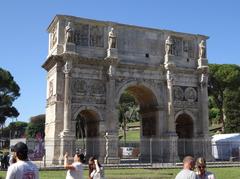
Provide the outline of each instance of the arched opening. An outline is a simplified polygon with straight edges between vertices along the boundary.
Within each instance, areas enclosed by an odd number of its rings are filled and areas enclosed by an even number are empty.
[[[181,161],[186,155],[192,155],[193,157],[193,140],[192,142],[193,134],[193,121],[191,117],[188,114],[184,113],[178,116],[176,120],[176,132],[178,136],[178,154]]]
[[[152,91],[152,90],[143,85],[136,84],[126,87],[122,93],[119,101],[119,105],[121,105],[121,99],[126,92],[134,98],[137,106],[137,110],[139,115],[138,119],[133,119],[134,124],[127,125],[127,139],[125,143],[124,139],[124,135],[120,140],[120,157],[125,158],[134,158],[149,162],[150,160],[150,153],[154,154],[154,152],[149,150],[151,149],[150,144],[150,140],[157,136],[157,128],[158,112],[156,107],[158,105],[156,97]]]
[[[77,115],[76,120],[75,130],[76,144],[76,150],[77,150],[86,154],[86,156],[99,156],[100,152],[99,150],[100,146],[99,135],[99,124],[100,120],[99,116],[95,111],[91,110],[83,110]]]

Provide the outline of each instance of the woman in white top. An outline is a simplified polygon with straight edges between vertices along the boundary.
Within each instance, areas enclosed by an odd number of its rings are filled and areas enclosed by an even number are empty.
[[[94,157],[90,157],[89,162],[89,179],[102,179],[106,178],[104,176],[104,172],[103,168],[96,158]]]
[[[206,171],[206,162],[204,158],[201,157],[196,160],[197,174],[196,172],[198,179],[216,179],[213,173]]]
[[[64,156],[64,168],[67,169],[68,169],[66,177],[66,179],[83,179],[83,167],[82,163],[84,162],[84,155],[82,154],[78,154],[78,153],[74,155],[74,162],[72,164],[68,164],[68,154],[67,152]]]

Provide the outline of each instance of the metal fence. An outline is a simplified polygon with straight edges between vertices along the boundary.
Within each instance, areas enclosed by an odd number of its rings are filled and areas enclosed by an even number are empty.
[[[213,142],[210,140],[182,139],[175,140],[157,139],[147,139],[139,141],[116,141],[118,145],[117,147],[113,148],[113,150],[118,152],[119,163],[172,163],[181,162],[183,157],[187,155],[191,155],[196,158],[201,156],[205,157],[209,161],[240,161],[240,142],[231,141],[225,142]],[[76,151],[83,153],[88,157],[93,155],[98,157],[102,157],[102,164],[106,155],[106,150],[115,146],[111,146],[111,142],[107,147],[105,139],[85,139],[83,140],[77,140],[73,141],[73,153]],[[38,160],[43,167],[46,163],[50,163],[49,158],[47,158],[43,155],[41,156],[40,154],[44,154],[46,148],[50,148],[54,147],[58,150],[55,150],[59,152],[53,155],[60,155],[59,151],[60,143],[56,143],[53,139],[52,142],[45,142],[41,143],[34,141],[26,142],[30,149],[30,155],[33,160]],[[35,155],[37,159],[33,159]]]

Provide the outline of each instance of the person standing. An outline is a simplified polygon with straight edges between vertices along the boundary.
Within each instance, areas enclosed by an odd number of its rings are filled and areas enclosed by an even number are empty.
[[[106,178],[104,176],[104,172],[103,168],[96,158],[94,157],[90,157],[89,162],[89,179],[102,179]]]
[[[83,171],[84,155],[82,154],[76,153],[74,156],[74,162],[72,164],[68,164],[68,153],[65,153],[64,158],[64,168],[67,169],[68,169],[66,177],[66,179],[83,179]]]
[[[206,171],[206,160],[204,158],[200,157],[199,157],[196,162],[197,169],[197,173],[196,171],[198,178],[199,179],[215,179],[215,178],[214,174],[208,171]]]
[[[31,179],[39,179],[39,171],[36,165],[30,161],[29,162],[28,155],[28,148],[26,144],[22,142],[18,142],[14,147],[13,152],[14,150],[13,156],[16,160],[16,163],[12,164],[8,169],[6,177],[6,179]]]
[[[183,162],[183,169],[179,172],[175,178],[176,179],[197,179],[197,176],[195,172],[193,171],[195,166],[195,162],[193,158],[194,157],[189,156],[185,156],[187,157],[184,157]]]

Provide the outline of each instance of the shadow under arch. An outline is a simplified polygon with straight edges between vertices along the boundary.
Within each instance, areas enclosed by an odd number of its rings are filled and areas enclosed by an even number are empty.
[[[74,115],[74,119],[76,123],[75,128],[75,135],[76,139],[75,146],[76,144],[76,149],[82,152],[84,152],[88,159],[91,156],[99,156],[100,154],[100,122],[102,119],[100,114],[96,108],[92,106],[82,106]]]
[[[131,82],[126,83],[120,88],[119,88],[116,99],[116,104],[118,104],[120,100],[121,95],[126,91],[134,97],[138,103],[140,107],[140,111],[139,112],[141,116],[140,127],[140,147],[139,145],[141,157],[140,155],[140,160],[145,162],[149,162],[150,140],[157,137],[157,134],[159,129],[157,124],[159,119],[159,112],[157,108],[159,104],[158,96],[155,91],[152,87],[145,83],[140,83],[135,81],[131,81]],[[152,147],[153,149],[152,153],[153,157],[153,159],[158,158],[153,155],[158,155],[159,151],[156,148]]]
[[[188,111],[180,111],[176,116],[175,120],[176,126],[176,132],[178,136],[178,155],[181,161],[185,156],[189,155],[194,156],[193,144],[194,130],[194,119],[192,114]]]

